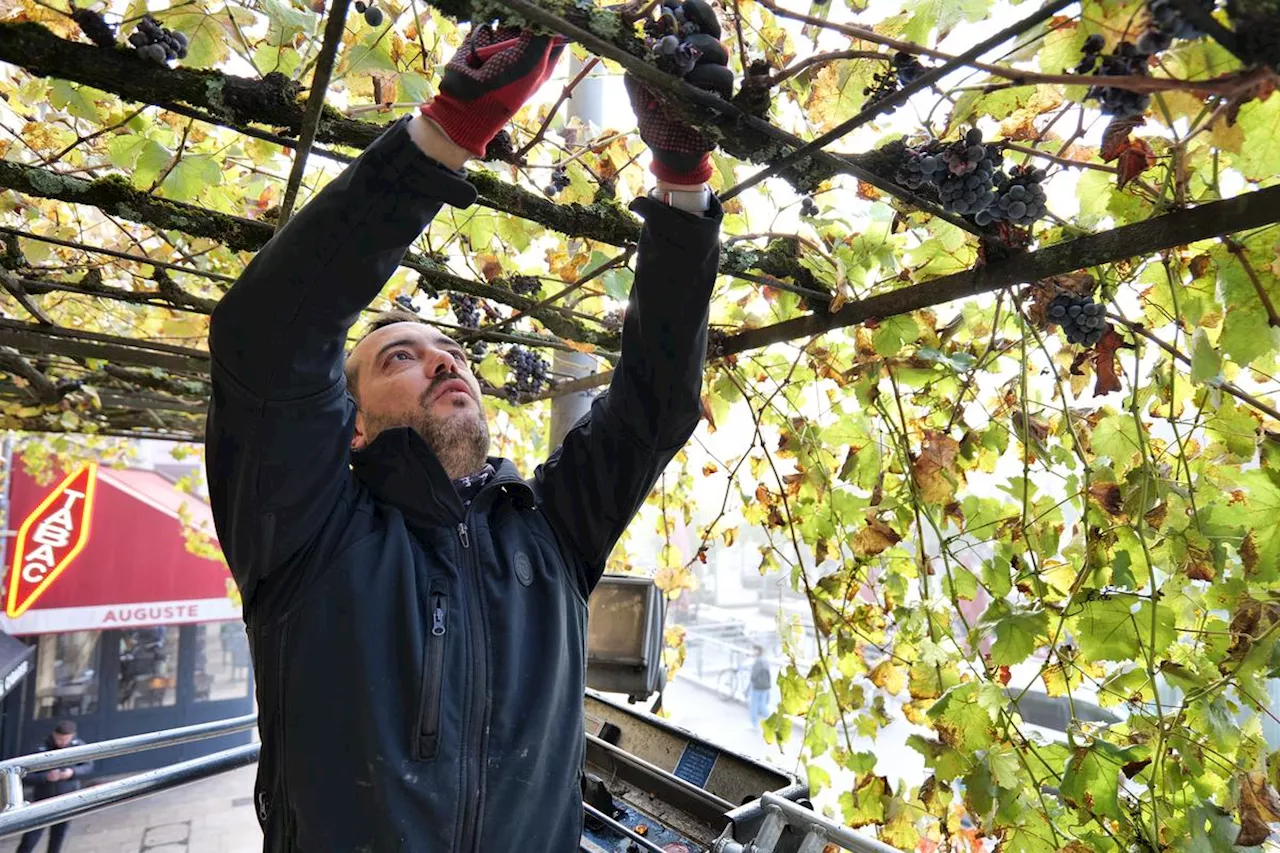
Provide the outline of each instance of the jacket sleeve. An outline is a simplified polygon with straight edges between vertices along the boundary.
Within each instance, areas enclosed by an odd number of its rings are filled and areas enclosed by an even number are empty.
[[[92,772],[94,765],[94,760],[88,760],[69,766],[73,772],[72,779],[81,780]],[[77,740],[73,743],[76,745],[84,745],[83,741]]]
[[[347,331],[392,275],[407,249],[445,203],[464,208],[475,201],[475,189],[458,175],[427,157],[412,140],[404,118],[392,126],[288,222],[255,257],[213,311],[210,326],[212,396],[206,428],[206,463],[212,508],[221,545],[248,610],[261,583],[289,563],[317,533],[349,489],[349,446],[355,407],[346,390],[343,366]]]
[[[690,437],[701,414],[700,394],[705,357],[710,296],[718,270],[721,209],[717,200],[704,217],[687,213],[648,198],[638,198],[630,207],[645,218],[638,248],[636,274],[624,322],[621,356],[608,389],[593,402],[590,412],[569,431],[562,444],[535,473],[534,484],[541,508],[562,542],[575,553],[581,591],[587,596],[599,581],[612,548],[647,497],[664,468]]]

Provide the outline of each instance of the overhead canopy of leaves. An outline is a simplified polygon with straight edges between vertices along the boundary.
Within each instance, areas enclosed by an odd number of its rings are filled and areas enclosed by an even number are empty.
[[[1124,85],[1152,95],[1142,121],[1111,120],[1075,71],[1087,38],[1101,36],[1108,52],[1150,26],[1144,0],[1089,0],[1065,7],[876,116],[863,110],[899,86],[890,72],[899,51],[934,69],[1033,11],[1031,5],[945,0],[738,0],[719,4],[733,69],[745,82],[729,106],[703,110],[674,77],[650,81],[719,143],[712,186],[728,197],[699,441],[678,457],[635,530],[654,529],[644,561],[672,597],[696,590],[702,566],[740,552],[808,597],[811,628],[790,627],[781,705],[766,734],[780,744],[802,718],[807,776],[830,811],[906,850],[961,838],[1013,851],[1227,851],[1265,840],[1276,815],[1274,753],[1261,734],[1269,679],[1280,673],[1280,418],[1275,404],[1280,291],[1280,98],[1274,91],[1276,9],[1242,2],[1214,12],[1215,36],[1176,40]],[[300,136],[310,140],[301,205],[392,120],[429,97],[474,8],[456,0],[388,0],[382,25],[348,19],[318,125],[303,127],[305,101],[322,48],[325,7],[295,0],[78,1],[118,27],[116,48],[93,45],[67,12],[32,0],[17,0],[0,18],[0,239],[0,427],[37,431],[198,439],[207,398],[207,314],[274,229]],[[469,343],[500,423],[495,451],[526,465],[543,457],[544,398],[581,385],[513,396],[504,355],[511,345],[589,356],[604,379],[616,357],[639,225],[625,205],[648,188],[647,156],[628,116],[596,126],[549,113],[569,74],[562,74],[507,129],[524,162],[472,165],[481,204],[439,216],[373,306],[406,305]],[[905,186],[906,148],[954,142],[975,126],[1009,169],[1045,168],[1049,215],[1028,228],[988,227],[939,209],[936,191]],[[623,71],[650,74],[643,29],[616,9],[565,0],[535,0],[542,27],[587,34],[613,84]],[[143,61],[124,43],[132,21],[146,12],[189,37],[190,54],[173,68]],[[1046,311],[1063,292],[1104,303],[1109,329],[1094,347],[1070,344]],[[803,142],[850,122],[845,136],[738,195],[732,188]],[[924,777],[876,764],[877,745],[892,737],[923,762]],[[1062,703],[1062,743],[1045,743],[1031,694]],[[461,296],[478,298],[479,329],[459,328]],[[67,464],[81,446],[61,438],[42,460]],[[633,541],[614,554],[613,569],[630,569]],[[546,193],[554,168],[564,168],[568,187]]]

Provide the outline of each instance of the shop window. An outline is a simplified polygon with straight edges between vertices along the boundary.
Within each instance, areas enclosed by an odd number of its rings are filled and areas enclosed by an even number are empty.
[[[121,631],[119,653],[118,710],[125,710],[171,706],[176,703],[179,635],[180,629],[177,625]]]
[[[248,674],[250,663],[248,638],[243,623],[238,620],[218,623],[196,625],[194,631],[195,653],[194,698],[197,702],[247,698],[249,690]]]
[[[97,712],[99,688],[98,670],[100,633],[95,630],[41,635],[38,640],[34,715],[36,719],[57,718],[90,714]]]

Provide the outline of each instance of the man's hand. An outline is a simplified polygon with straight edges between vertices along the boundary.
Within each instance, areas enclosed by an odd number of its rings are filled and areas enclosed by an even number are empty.
[[[496,29],[486,25],[475,27],[446,67],[440,86],[440,92],[432,102],[421,107],[422,114],[436,123],[450,140],[476,157],[483,157],[488,144],[533,93],[537,91],[551,74],[567,41],[564,37],[539,35],[511,27]]]
[[[640,135],[653,154],[652,171],[660,181],[672,185],[693,186],[705,183],[712,174],[709,152],[715,147],[702,133],[681,119],[646,86],[628,73],[624,79],[637,120]],[[728,66],[729,52],[719,41],[720,27],[709,7],[701,0],[663,0],[664,9],[663,20],[693,22],[700,32],[684,38],[680,46],[681,58],[693,65],[684,75],[686,81],[727,98],[731,96],[734,77]]]

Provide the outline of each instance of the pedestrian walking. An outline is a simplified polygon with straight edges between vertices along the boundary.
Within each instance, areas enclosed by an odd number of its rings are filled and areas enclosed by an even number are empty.
[[[93,761],[84,761],[67,767],[50,770],[38,775],[33,786],[33,800],[37,801],[72,792],[80,789],[83,778],[89,774],[93,766]],[[51,751],[85,744],[77,735],[77,727],[74,721],[62,720],[42,744],[42,750]],[[70,825],[68,821],[51,826],[47,853],[59,853]],[[44,829],[36,829],[23,834],[15,853],[33,853],[43,833]]]
[[[769,716],[769,701],[772,685],[772,676],[767,662],[764,657],[764,650],[759,644],[754,647],[755,657],[749,679],[748,704],[753,727],[758,728],[763,720]]]

